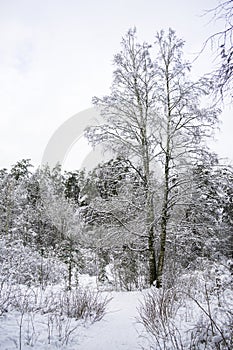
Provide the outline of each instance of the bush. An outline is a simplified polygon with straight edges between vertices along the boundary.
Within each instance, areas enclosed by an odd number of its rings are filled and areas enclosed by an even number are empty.
[[[67,267],[57,259],[51,251],[51,257],[44,258],[37,252],[28,247],[23,245],[21,241],[8,242],[5,240],[0,240],[0,281],[7,281],[12,283],[10,284],[23,284],[28,286],[37,285],[47,286],[49,284],[55,284],[63,281],[67,272],[66,273]]]
[[[172,288],[167,289],[164,287],[160,289],[152,288],[146,293],[139,309],[139,322],[143,324],[147,333],[151,349],[178,350],[228,350],[232,349],[233,341],[233,300],[231,285],[232,277],[227,266],[220,265],[218,266],[213,266],[211,270],[196,271],[191,275],[183,275]]]
[[[10,339],[16,344],[18,343],[17,348],[23,349],[25,344],[32,346],[37,342],[55,345],[62,348],[72,341],[71,333],[74,338],[78,336],[76,329],[80,326],[80,322],[95,322],[101,320],[105,313],[109,299],[89,290],[79,289],[68,291],[54,286],[44,289],[36,287],[29,287],[16,285],[10,286],[6,283],[2,283],[0,291],[0,316],[6,315],[2,318],[6,323],[8,319],[11,324],[10,328],[6,326],[6,330],[5,334],[1,334],[0,343],[2,340],[4,344]],[[15,335],[10,337],[7,332],[13,326],[19,330]]]

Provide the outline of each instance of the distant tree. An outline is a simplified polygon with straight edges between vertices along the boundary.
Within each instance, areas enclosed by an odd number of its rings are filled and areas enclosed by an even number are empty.
[[[121,288],[134,288],[139,284],[138,279],[140,279],[139,273],[142,272],[142,268],[136,270],[135,266],[144,266],[140,284],[141,287],[146,285],[148,281],[148,266],[147,262],[148,254],[146,239],[146,232],[145,192],[142,181],[136,169],[132,168],[127,160],[117,157],[99,165],[95,169],[86,176],[89,180],[88,186],[83,187],[87,190],[88,200],[86,204],[80,208],[81,215],[85,222],[83,235],[83,245],[94,253],[94,257],[96,271],[99,281],[108,281],[105,269],[109,262],[114,265],[115,285],[118,289],[121,278]],[[121,259],[124,259],[124,265],[120,270]],[[132,278],[127,277],[128,272]]]
[[[213,177],[217,177],[218,181],[218,198],[221,205],[221,219],[220,223],[221,225],[221,229],[218,236],[221,243],[217,245],[217,249],[219,249],[220,254],[222,254],[229,258],[233,258],[233,234],[232,236],[233,228],[233,170],[232,166],[225,166],[218,168]]]
[[[0,198],[1,222],[1,231],[9,240],[15,238],[24,240],[26,239],[27,223],[26,219],[28,206],[27,205],[27,194],[26,187],[31,175],[29,168],[32,167],[29,160],[22,159],[22,161],[18,161],[15,165],[14,164],[8,174],[6,170],[1,171],[0,183],[1,199]]]
[[[80,176],[79,172],[75,171],[77,172],[69,172],[65,174],[65,197],[71,199],[71,198],[76,202],[74,203],[79,203],[80,188],[79,181]]]
[[[71,179],[74,178],[74,174],[70,174],[67,182],[61,171],[60,165],[52,170],[50,174],[45,172],[45,175],[41,174],[40,185],[40,189],[42,198],[43,212],[43,217],[42,221],[45,225],[43,233],[44,235],[44,240],[49,248],[52,247],[56,254],[67,266],[67,289],[71,289],[72,278],[74,270],[78,270],[81,265],[80,243],[81,229],[79,214],[79,208],[75,191],[72,191],[71,184]],[[72,180],[72,186],[76,183]],[[66,198],[68,194],[70,198]]]
[[[22,160],[17,162],[16,164],[12,166],[10,173],[10,175],[14,177],[16,180],[17,182],[20,178],[24,177],[28,178],[29,177],[31,173],[29,170],[29,168],[33,167],[31,163],[30,164],[30,159],[22,159]]]
[[[10,235],[12,227],[13,216],[14,204],[14,187],[10,180],[9,174],[8,173],[6,169],[2,169],[1,171],[0,182],[0,214],[1,218],[0,225],[1,236],[6,236],[10,237]]]
[[[232,190],[233,178],[232,167],[220,164],[214,159],[208,163],[204,161],[200,162],[192,169],[192,182],[189,191],[189,204],[179,209],[180,213],[176,213],[178,219],[176,222],[176,229],[170,236],[170,241],[168,245],[168,252],[169,258],[173,259],[176,263],[177,270],[184,268],[196,269],[205,260],[212,262],[232,258],[233,247],[232,234],[233,227],[232,196]]]

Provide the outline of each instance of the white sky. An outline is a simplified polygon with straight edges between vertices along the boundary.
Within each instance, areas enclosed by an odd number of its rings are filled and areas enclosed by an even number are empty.
[[[121,38],[131,26],[137,26],[139,39],[152,42],[156,31],[170,27],[176,30],[178,36],[186,40],[185,53],[187,59],[192,60],[208,36],[218,30],[218,24],[209,23],[210,17],[202,16],[205,10],[212,8],[217,4],[217,0],[111,0],[0,0],[0,168],[10,166],[22,158],[30,158],[35,166],[40,164],[44,150],[50,138],[59,126],[76,113],[90,107],[92,97],[109,93],[113,70],[112,61],[113,55],[119,51]],[[224,112],[221,118],[223,122],[222,129],[216,149],[223,155],[233,159],[232,140],[233,119],[229,110]],[[208,50],[194,64],[193,71],[196,76],[202,75],[214,66],[213,57]],[[79,143],[71,150],[67,165],[68,168],[75,168],[80,164],[79,159],[85,150],[85,143]]]

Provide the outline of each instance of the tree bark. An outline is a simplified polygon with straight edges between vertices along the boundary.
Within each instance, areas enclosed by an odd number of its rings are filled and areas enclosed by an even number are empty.
[[[167,235],[168,212],[169,190],[169,178],[171,155],[170,143],[171,137],[171,120],[172,114],[171,109],[170,94],[170,90],[169,67],[170,61],[169,57],[164,57],[165,65],[166,92],[166,96],[167,102],[166,100],[167,117],[166,140],[165,156],[164,175],[164,195],[162,211],[161,223],[160,246],[160,250],[158,262],[158,271],[157,276],[156,287],[159,288],[162,286],[162,278],[164,267],[165,255],[165,251]]]

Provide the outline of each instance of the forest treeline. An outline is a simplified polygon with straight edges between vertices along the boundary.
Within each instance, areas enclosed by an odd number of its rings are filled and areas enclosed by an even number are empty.
[[[1,276],[14,283],[33,284],[45,286],[49,283],[64,281],[69,289],[73,283],[78,283],[79,272],[97,276],[98,282],[108,285],[112,288],[129,290],[148,287],[150,283],[149,255],[147,230],[146,191],[137,169],[124,159],[117,158],[101,164],[88,173],[83,170],[62,173],[59,165],[52,170],[46,167],[34,170],[29,160],[23,160],[16,163],[9,171],[2,169],[0,178],[1,252]],[[195,271],[207,263],[225,261],[232,258],[233,196],[233,170],[231,166],[222,166],[215,160],[210,164],[202,163],[194,167],[188,175],[189,185],[184,198],[183,193],[180,203],[169,222],[165,261],[164,282],[166,286],[171,286],[176,278],[185,271]],[[158,259],[160,247],[159,225],[162,189],[155,171],[154,178],[155,238],[154,247],[155,259]],[[179,197],[179,187],[173,195]]]

